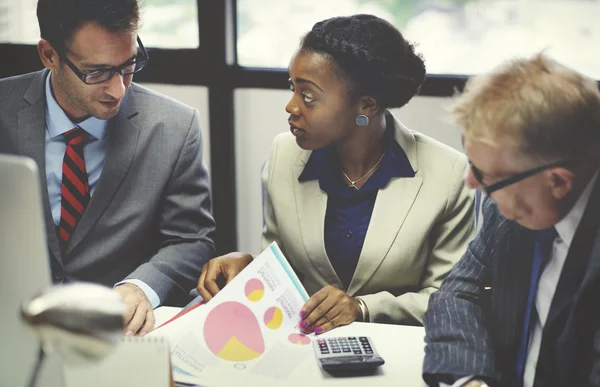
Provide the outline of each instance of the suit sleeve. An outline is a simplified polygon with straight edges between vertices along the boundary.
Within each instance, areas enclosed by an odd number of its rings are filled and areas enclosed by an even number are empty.
[[[161,241],[159,250],[147,263],[143,264],[126,278],[142,280],[155,291],[163,304],[168,299],[182,299],[196,285],[202,266],[216,254],[213,239],[215,223],[211,213],[211,204],[208,174],[202,159],[202,140],[197,111],[194,111],[185,141],[166,188],[156,218]]]
[[[444,281],[439,291],[432,294],[424,320],[426,334],[425,341],[426,342],[423,375],[426,382],[434,387],[441,378],[457,379],[471,374],[487,380],[498,380],[499,376],[495,368],[494,346],[488,329],[489,323],[487,319],[491,302],[488,287],[492,284],[491,269],[491,251],[494,241],[495,222],[487,215],[496,211],[489,211],[486,207],[483,226],[476,239],[470,243],[466,252]],[[485,207],[492,202],[487,201]]]
[[[431,250],[419,289],[415,291],[402,294],[396,297],[388,292],[382,292],[375,294],[360,296],[368,306],[371,322],[388,322],[406,324],[422,324],[424,315],[431,294],[439,289],[444,279],[466,250],[468,243],[473,239],[475,232],[473,192],[465,187],[463,178],[466,162],[463,157],[458,157],[453,167],[450,188],[448,192],[446,207],[438,222],[434,225],[430,238]]]

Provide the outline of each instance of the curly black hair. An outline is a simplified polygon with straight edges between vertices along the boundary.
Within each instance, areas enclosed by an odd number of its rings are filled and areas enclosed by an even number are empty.
[[[315,52],[326,56],[351,83],[350,88],[353,97],[368,95],[376,99],[382,109],[401,107],[417,94],[426,77],[425,65],[421,56],[415,53],[414,45],[406,41],[400,32],[388,22],[373,15],[360,14],[346,17],[335,17],[316,23],[301,41],[300,51]]]

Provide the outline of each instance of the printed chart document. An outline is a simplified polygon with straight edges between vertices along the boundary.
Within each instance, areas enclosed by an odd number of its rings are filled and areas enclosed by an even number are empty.
[[[304,360],[312,358],[311,338],[300,333],[298,325],[300,321],[299,310],[308,299],[308,295],[277,245],[273,243],[258,256],[208,303],[153,331],[150,335],[166,337],[170,342],[174,378],[176,382],[210,386],[232,385],[236,382],[246,385],[284,385],[286,379]]]

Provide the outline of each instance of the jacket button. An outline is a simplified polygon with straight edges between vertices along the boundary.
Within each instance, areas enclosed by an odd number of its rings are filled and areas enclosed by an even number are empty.
[[[347,238],[351,238],[352,237],[352,233],[350,230],[346,235]]]
[[[58,270],[54,272],[54,279],[57,281],[62,281],[64,279],[64,275],[63,275],[62,271]]]

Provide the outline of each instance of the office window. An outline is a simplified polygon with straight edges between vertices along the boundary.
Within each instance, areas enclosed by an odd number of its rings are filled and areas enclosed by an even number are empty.
[[[39,31],[36,14],[37,0],[0,0],[0,43],[11,43],[34,44],[39,40]]]
[[[290,57],[297,47],[301,36],[310,30],[314,23],[329,17],[365,13],[375,14],[389,21],[401,30],[407,39],[417,43],[417,50],[425,56],[428,72],[435,74],[472,74],[488,70],[504,60],[516,56],[527,56],[545,49],[549,55],[589,76],[600,79],[600,56],[596,53],[600,44],[600,0],[305,0],[301,2],[293,0],[238,0],[238,27],[237,48],[239,65],[250,67],[272,67],[287,68]]]
[[[142,37],[144,44],[151,47],[175,49],[180,48],[195,48],[199,46],[199,40],[197,0],[143,0],[145,7],[142,16],[142,27],[140,33]]]
[[[140,3],[145,3],[142,15],[142,26],[140,34],[145,45],[149,47],[168,48],[198,48],[199,42],[197,7],[197,0],[144,0]],[[37,0],[0,0],[0,43],[36,44],[39,39],[39,29],[36,14]]]

